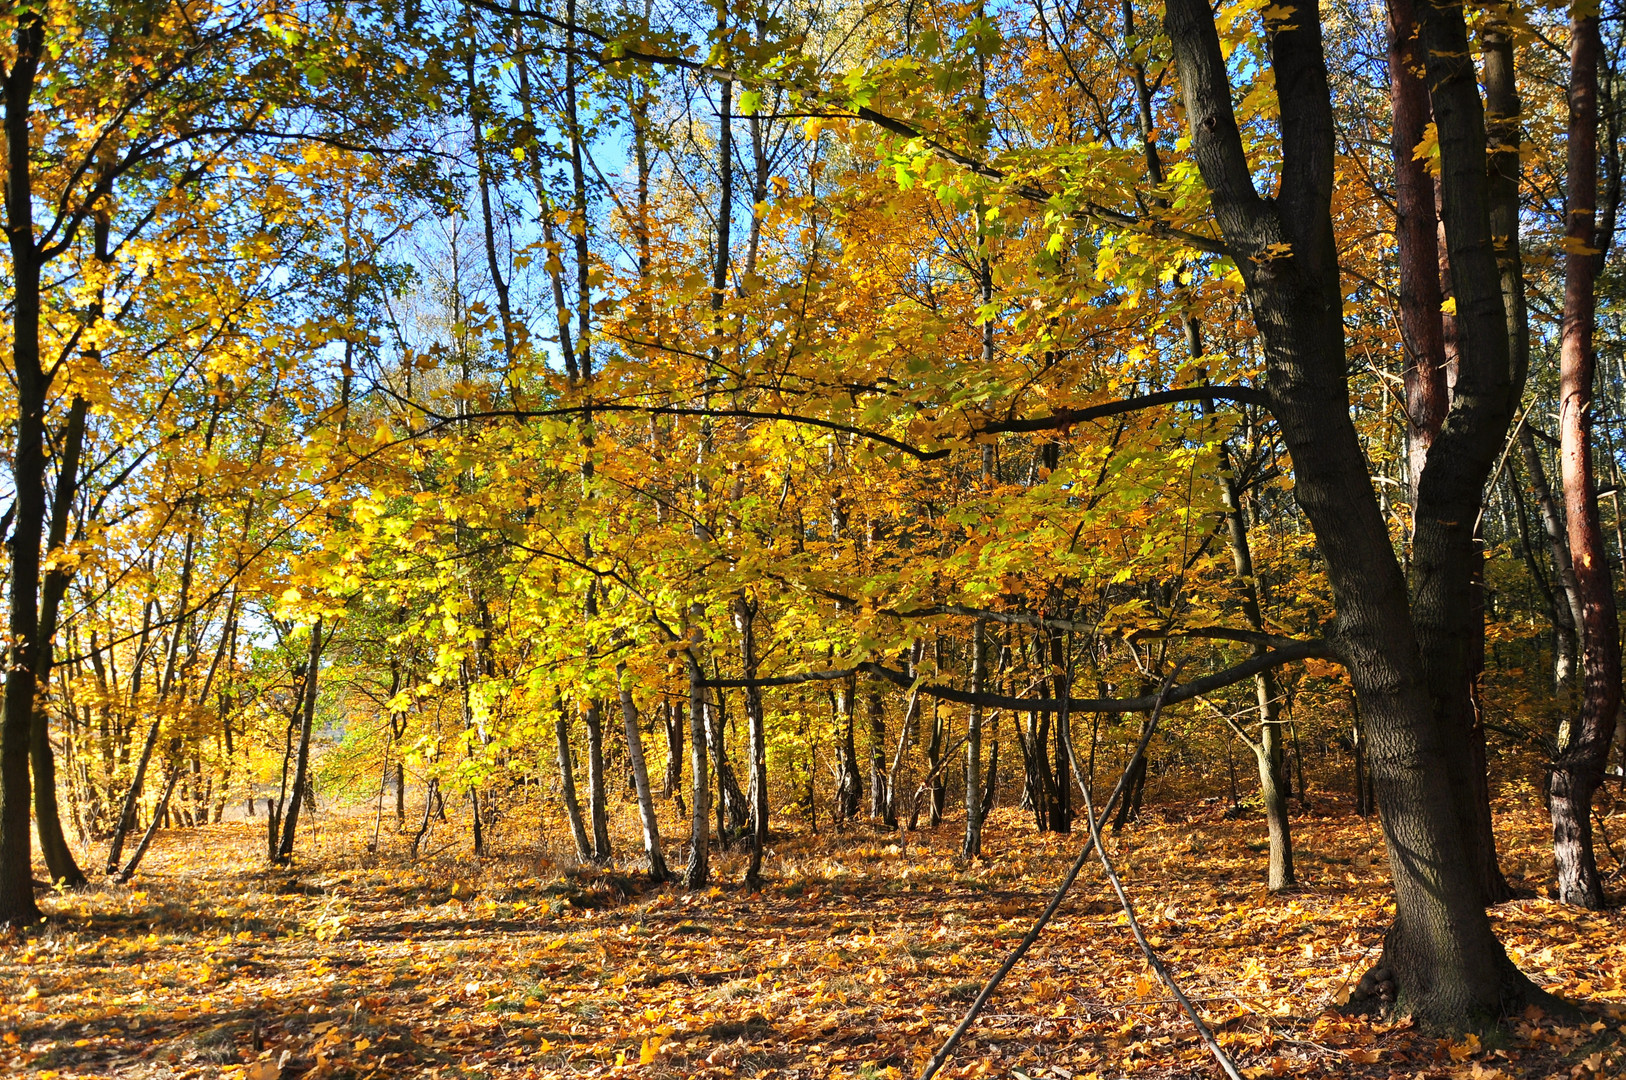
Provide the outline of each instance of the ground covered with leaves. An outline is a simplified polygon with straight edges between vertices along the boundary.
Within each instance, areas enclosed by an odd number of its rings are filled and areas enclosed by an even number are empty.
[[[984,979],[1029,927],[1082,838],[1038,835],[1016,811],[998,811],[986,832],[986,861],[959,861],[956,828],[901,835],[855,830],[776,836],[761,893],[742,893],[743,855],[725,855],[713,867],[723,885],[698,894],[645,887],[634,872],[580,871],[530,850],[478,860],[445,851],[418,864],[366,851],[372,819],[331,817],[292,870],[265,869],[263,833],[251,822],[165,832],[135,884],[46,897],[50,924],[0,944],[0,1069],[8,1075],[158,1077],[564,1076],[858,1078],[913,1076],[958,1020]],[[1249,1076],[1467,1077],[1597,1077],[1626,1075],[1626,916],[1562,909],[1542,896],[1550,863],[1543,820],[1531,813],[1503,815],[1504,866],[1528,896],[1497,908],[1496,923],[1516,960],[1546,987],[1582,1005],[1583,1020],[1519,1017],[1500,1040],[1435,1040],[1403,1024],[1343,1015],[1335,1006],[1376,956],[1391,912],[1378,825],[1333,808],[1297,819],[1301,889],[1278,897],[1263,892],[1263,822],[1225,817],[1217,805],[1163,821],[1156,812],[1109,842],[1153,943]],[[1072,1078],[1217,1076],[1217,1070],[1138,952],[1098,867],[1086,871],[1046,934],[997,994],[944,1073],[952,1077]]]

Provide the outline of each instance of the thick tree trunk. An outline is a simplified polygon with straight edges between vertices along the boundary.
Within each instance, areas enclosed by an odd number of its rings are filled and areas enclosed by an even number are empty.
[[[1559,902],[1595,909],[1604,907],[1603,889],[1592,849],[1591,800],[1602,776],[1621,703],[1621,661],[1618,620],[1608,557],[1601,526],[1593,475],[1591,438],[1594,368],[1595,283],[1608,242],[1596,236],[1598,75],[1601,47],[1598,15],[1572,15],[1567,159],[1568,175],[1564,311],[1561,333],[1560,457],[1570,555],[1580,603],[1582,693],[1578,715],[1561,735],[1549,782]]]
[[[1196,162],[1212,197],[1215,217],[1243,278],[1265,355],[1272,409],[1294,462],[1296,498],[1312,523],[1340,618],[1334,641],[1359,696],[1372,742],[1372,763],[1396,892],[1396,921],[1388,937],[1386,962],[1398,982],[1399,1007],[1427,1026],[1454,1029],[1489,1024],[1539,993],[1510,963],[1483,909],[1480,875],[1459,817],[1457,787],[1438,778],[1463,773],[1459,735],[1436,713],[1406,587],[1350,416],[1337,253],[1331,218],[1335,135],[1318,10],[1304,7],[1271,35],[1271,60],[1281,107],[1282,163],[1275,197],[1266,200],[1255,187],[1232,106],[1232,90],[1212,11],[1202,0],[1170,0],[1165,10]],[[1511,414],[1506,328],[1485,206],[1484,132],[1461,7],[1431,10],[1423,39],[1442,150],[1445,221],[1466,355],[1475,361],[1459,378],[1453,415],[1431,447],[1419,494],[1419,620],[1431,633],[1455,629],[1444,616],[1451,597],[1466,605],[1467,558],[1479,495]]]
[[[44,460],[45,422],[49,380],[41,365],[39,336],[41,267],[33,228],[30,125],[29,112],[44,41],[44,8],[17,9],[12,16],[15,28],[11,67],[0,90],[3,95],[6,156],[5,210],[11,257],[13,372],[17,393],[14,448],[10,468],[14,493],[4,694],[0,722],[0,925],[20,926],[34,923],[42,916],[33,896],[31,824],[30,746],[37,681],[33,662],[37,652],[40,551],[45,521]]]

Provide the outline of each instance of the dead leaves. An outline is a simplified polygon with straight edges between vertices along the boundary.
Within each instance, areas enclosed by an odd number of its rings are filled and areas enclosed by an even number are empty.
[[[355,869],[342,835],[293,892],[257,870],[257,836],[231,827],[163,836],[150,897],[114,889],[71,899],[82,920],[0,951],[0,1070],[100,1076],[151,1060],[178,1077],[277,1080],[424,1075],[451,1070],[545,1077],[588,1075],[659,1080],[754,1075],[799,1080],[854,1080],[917,1072],[1042,903],[1073,843],[1035,836],[1008,812],[989,826],[1001,857],[969,868],[956,861],[951,830],[911,835],[908,852],[860,839],[784,837],[762,893],[664,891],[603,906],[573,907],[526,857],[403,872]],[[1301,822],[1304,890],[1287,898],[1259,897],[1249,823],[1204,822],[1202,851],[1192,849],[1189,824],[1144,822],[1125,837],[1148,930],[1222,1041],[1254,1078],[1344,1076],[1509,1080],[1529,1075],[1584,1080],[1620,1075],[1623,1013],[1571,1027],[1533,1016],[1518,1023],[1507,1046],[1424,1038],[1409,1028],[1327,1010],[1370,965],[1390,915],[1380,868],[1350,875],[1350,853],[1371,848],[1373,827],[1350,817]],[[1106,1077],[1201,1072],[1212,1066],[1125,933],[1116,910],[1088,878],[990,1006],[947,1071],[950,1076]],[[1618,913],[1573,915],[1534,899],[1497,910],[1510,951],[1560,992],[1618,1002],[1626,947]],[[186,839],[208,843],[207,872],[177,879],[158,876],[199,858]],[[599,878],[577,877],[566,887],[590,890]],[[728,854],[719,872],[739,873]]]

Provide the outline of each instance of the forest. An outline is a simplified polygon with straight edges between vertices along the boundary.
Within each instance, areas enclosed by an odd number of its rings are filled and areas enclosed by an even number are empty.
[[[1620,232],[1626,11],[1617,0],[1162,0],[4,0],[0,66],[8,383],[0,389],[5,679],[0,718],[0,1062],[9,1075],[48,1077],[1014,1077],[1555,1077],[1626,1076],[1626,744],[1618,599],[1626,574],[1626,286]]]

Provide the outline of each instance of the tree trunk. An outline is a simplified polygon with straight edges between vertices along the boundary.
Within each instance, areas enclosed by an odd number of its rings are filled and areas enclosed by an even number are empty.
[[[592,827],[592,843],[591,856],[594,862],[607,862],[612,856],[607,821],[607,803],[601,702],[592,698],[583,713],[588,742],[588,795],[589,811]]]
[[[1561,381],[1560,426],[1562,477],[1570,555],[1581,605],[1580,625],[1582,689],[1579,713],[1560,735],[1549,782],[1559,902],[1595,909],[1604,907],[1603,891],[1593,851],[1590,804],[1602,776],[1621,703],[1621,660],[1618,621],[1609,560],[1602,531],[1593,476],[1591,437],[1594,370],[1595,283],[1609,239],[1596,235],[1598,75],[1601,47],[1598,14],[1572,14],[1567,157],[1568,176],[1564,314],[1561,331]]]
[[[159,737],[160,723],[156,718],[150,726],[142,751],[137,760],[135,772],[121,808],[110,843],[105,872],[110,875],[117,874],[124,845],[131,830],[135,828],[138,803],[147,770]],[[271,842],[273,849],[276,842],[274,836]]]
[[[318,694],[320,657],[324,642],[322,637],[323,619],[319,617],[311,626],[309,648],[303,687],[300,729],[291,795],[286,809],[281,838],[277,853],[277,862],[286,864],[292,857],[301,803],[305,801],[307,788],[310,744]]]
[[[1395,194],[1401,337],[1404,351],[1403,384],[1406,400],[1408,481],[1414,505],[1428,450],[1445,419],[1449,403],[1441,307],[1438,238],[1434,185],[1425,162],[1414,155],[1424,138],[1431,111],[1417,53],[1411,0],[1391,0],[1388,6],[1389,66]]]
[[[667,881],[671,876],[662,851],[657,817],[644,755],[638,721],[638,712],[625,678],[625,665],[617,665],[617,674],[620,687],[620,702],[628,748],[629,760],[637,797],[643,831],[645,852],[651,879],[657,883]]]
[[[891,810],[892,800],[888,785],[888,763],[886,751],[887,740],[885,724],[883,699],[879,690],[871,690],[867,698],[867,711],[869,719],[870,765],[870,816],[872,820],[879,819],[887,828],[895,828],[897,823]]]
[[[849,821],[857,816],[862,787],[857,768],[854,735],[855,681],[849,677],[837,690],[840,729],[838,733],[838,786],[837,813],[840,821]]]
[[[690,606],[690,636],[685,653],[689,682],[691,804],[691,853],[684,880],[688,889],[702,888],[707,884],[709,867],[709,791],[707,770],[705,716],[706,707],[703,674],[699,652],[703,641],[701,621],[704,616],[704,607],[697,603]]]
[[[0,727],[0,925],[19,927],[37,922],[42,916],[33,896],[31,825],[30,748],[36,681],[40,552],[45,522],[44,447],[49,378],[41,366],[39,337],[41,268],[32,219],[32,161],[29,112],[44,41],[44,8],[15,9],[14,53],[2,88],[6,161],[5,207],[12,265],[13,374],[17,391],[16,436],[10,471],[15,494],[11,546],[5,682]]]
[[[58,810],[55,761],[50,742],[50,714],[37,700],[31,721],[30,753],[33,777],[35,822],[45,860],[54,883],[71,889],[87,882],[65,838]],[[88,406],[86,399],[75,394],[62,438],[63,447],[52,505],[47,550],[60,549],[67,541],[68,523],[77,484],[78,465]],[[53,640],[56,630],[59,607],[69,584],[70,572],[60,565],[45,572],[39,616],[38,647],[34,665],[40,687],[48,686],[53,663]]]
[[[167,821],[170,803],[182,771],[180,762],[173,760],[165,786],[148,826],[136,848],[123,868],[115,877],[115,882],[126,883],[131,880],[149,848],[161,823]],[[173,740],[169,750],[172,757],[180,751],[179,740]]]
[[[749,778],[749,795],[752,842],[751,859],[746,876],[747,891],[756,891],[760,884],[761,860],[768,833],[769,809],[768,805],[765,718],[760,687],[747,685],[743,691],[748,723],[748,735],[750,759]],[[741,642],[742,675],[745,680],[756,679],[758,663],[756,651],[755,624],[758,605],[740,593],[735,597],[735,619]]]
[[[561,700],[557,705],[555,725],[556,755],[561,781],[561,797],[573,834],[577,858],[581,862],[589,862],[592,857],[592,848],[585,825],[577,794],[570,741],[569,720],[564,704]]]
[[[1574,687],[1576,666],[1579,653],[1577,631],[1583,618],[1582,606],[1571,560],[1564,523],[1559,511],[1527,416],[1519,426],[1516,438],[1536,502],[1537,512],[1547,543],[1555,577],[1555,587],[1550,590],[1550,611],[1555,641],[1553,672],[1555,690],[1562,700],[1567,699]]]
[[[1458,812],[1458,784],[1438,781],[1464,772],[1459,735],[1436,713],[1407,589],[1350,415],[1337,255],[1330,210],[1334,176],[1335,133],[1318,10],[1301,8],[1271,35],[1271,62],[1281,105],[1281,170],[1273,199],[1256,190],[1233,109],[1232,91],[1212,11],[1202,0],[1169,0],[1165,10],[1195,159],[1212,199],[1216,220],[1243,278],[1264,354],[1271,407],[1293,460],[1296,498],[1312,524],[1340,617],[1334,644],[1359,696],[1373,746],[1374,775],[1395,885],[1397,919],[1386,941],[1386,964],[1398,983],[1399,1007],[1426,1026],[1456,1030],[1491,1023],[1540,993],[1513,967],[1492,929],[1482,902],[1481,878]],[[1466,605],[1467,557],[1479,496],[1512,414],[1504,310],[1489,237],[1484,130],[1462,9],[1429,9],[1420,46],[1427,60],[1442,158],[1445,222],[1467,366],[1458,379],[1454,415],[1431,446],[1418,498],[1419,621],[1449,632],[1448,601]]]
[[[980,857],[983,815],[983,800],[981,776],[982,707],[973,703],[969,708],[968,719],[965,776],[966,831],[962,847],[962,858]],[[971,687],[973,694],[983,693],[986,674],[986,636],[984,620],[979,619],[973,626]]]

